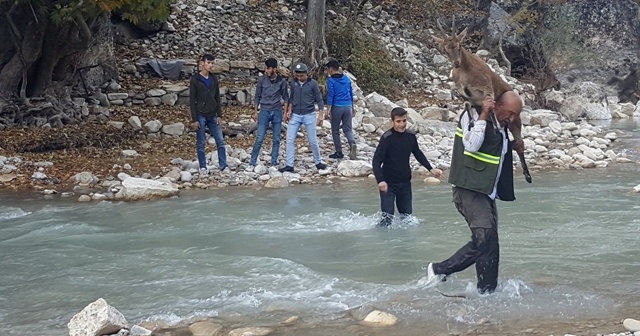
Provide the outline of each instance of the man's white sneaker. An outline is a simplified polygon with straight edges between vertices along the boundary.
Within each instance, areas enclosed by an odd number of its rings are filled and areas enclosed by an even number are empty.
[[[254,172],[255,168],[255,166],[251,165],[249,165],[245,170],[245,171],[250,172]]]
[[[433,267],[433,263],[429,263],[427,267],[426,283],[426,287],[430,288],[435,286],[441,282],[444,276],[443,275],[435,274]]]
[[[207,168],[200,168],[199,170],[199,174],[202,178],[203,177],[208,175],[208,171]]]

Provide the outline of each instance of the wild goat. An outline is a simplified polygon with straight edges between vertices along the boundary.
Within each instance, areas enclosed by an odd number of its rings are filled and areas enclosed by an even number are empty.
[[[494,72],[490,68],[482,59],[463,48],[461,44],[467,33],[467,27],[460,33],[456,35],[455,18],[452,27],[452,34],[450,37],[444,30],[439,20],[437,20],[438,27],[444,36],[444,38],[432,37],[440,50],[446,54],[453,65],[452,78],[456,85],[458,93],[473,106],[482,106],[482,102],[486,96],[492,96],[495,100],[505,92],[512,90],[512,88]],[[507,125],[512,134],[516,143],[522,143],[521,128],[522,126],[520,118]],[[523,152],[517,151],[523,170],[527,182],[531,183],[531,178],[526,163]],[[495,126],[500,126],[492,110],[491,114],[492,122]],[[521,149],[525,146],[515,146]]]

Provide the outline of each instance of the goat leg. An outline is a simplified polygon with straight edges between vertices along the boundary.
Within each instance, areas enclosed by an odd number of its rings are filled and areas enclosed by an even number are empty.
[[[518,154],[525,178],[525,179],[528,183],[532,183],[532,178],[529,171],[528,167],[525,160],[524,153],[516,153]]]
[[[529,171],[525,158],[524,153],[524,145],[521,132],[522,126],[521,120],[518,118],[513,122],[508,124],[507,127],[512,134],[514,139],[515,149],[518,155],[523,171],[523,175],[525,176],[525,180],[529,183],[532,183],[532,178]]]

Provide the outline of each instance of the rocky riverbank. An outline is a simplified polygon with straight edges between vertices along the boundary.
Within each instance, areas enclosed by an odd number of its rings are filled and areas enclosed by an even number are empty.
[[[238,186],[264,186],[270,188],[280,188],[295,184],[331,183],[336,179],[372,176],[371,160],[381,134],[390,127],[388,113],[395,106],[407,107],[411,130],[417,132],[420,146],[434,166],[446,171],[449,167],[456,122],[459,115],[450,109],[433,106],[410,106],[406,99],[395,103],[380,95],[373,93],[365,96],[356,84],[356,116],[353,121],[358,150],[356,160],[333,160],[327,158],[334,150],[331,138],[329,121],[325,121],[318,134],[322,157],[329,167],[318,171],[315,167],[303,131],[297,135],[295,172],[282,174],[274,167],[268,167],[262,163],[270,161],[270,142],[265,142],[259,163],[253,170],[249,168],[250,151],[255,137],[256,124],[250,117],[252,109],[242,106],[227,106],[224,117],[229,171],[222,173],[217,165],[217,155],[211,138],[207,158],[210,175],[200,176],[195,155],[195,133],[185,126],[188,122],[188,109],[185,105],[172,106],[115,106],[108,120],[62,129],[1,130],[4,149],[0,158],[0,188],[21,190],[30,189],[49,195],[72,196],[81,201],[119,199],[148,199],[177,195],[180,189],[200,188],[205,189]],[[526,108],[522,115],[526,157],[535,180],[535,175],[546,170],[604,168],[612,164],[637,164],[623,152],[617,153],[609,148],[621,133],[590,124],[587,120],[569,122],[564,114],[548,110],[534,110]],[[61,151],[24,151],[48,145],[60,138],[78,137],[78,148]],[[412,167],[418,177],[425,177],[429,173],[413,159]],[[284,125],[279,162],[284,163],[286,125]],[[100,143],[114,141],[110,148],[99,148]],[[435,178],[427,178],[428,183],[439,183]],[[86,146],[87,141],[97,142],[95,146]],[[514,169],[518,169],[519,162],[514,162]]]
[[[294,55],[300,54],[303,38],[304,5],[281,0],[269,8],[252,1],[217,1],[185,0],[176,2],[169,19],[160,32],[143,39],[125,38],[126,32],[117,30],[120,75],[117,82],[104,83],[99,87],[88,87],[91,97],[74,99],[83,122],[71,125],[38,117],[30,118],[31,128],[0,129],[0,190],[32,190],[52,196],[75,197],[79,200],[148,199],[177,195],[181,189],[202,188],[224,188],[233,186],[284,187],[293,184],[331,183],[336,179],[371,176],[371,160],[380,135],[390,126],[388,115],[392,107],[401,106],[407,109],[411,129],[418,133],[419,144],[433,165],[446,171],[449,166],[456,121],[463,103],[454,97],[450,62],[434,48],[418,39],[415,31],[403,26],[380,6],[365,6],[365,14],[357,18],[412,75],[403,100],[394,102],[376,93],[366,94],[355,84],[356,112],[354,123],[358,151],[356,160],[330,160],[327,156],[334,151],[328,121],[324,122],[318,133],[322,156],[329,168],[319,171],[315,169],[303,132],[298,134],[295,173],[280,174],[275,168],[260,164],[249,171],[248,162],[256,128],[249,105],[253,98],[255,80],[262,72],[263,58],[277,56],[284,65],[290,64]],[[621,134],[591,124],[590,120],[640,117],[640,104],[619,104],[616,97],[607,96],[600,85],[585,81],[565,92],[549,91],[542,95],[545,109],[528,107],[541,105],[534,95],[535,87],[508,76],[486,50],[478,50],[478,54],[521,95],[527,106],[522,114],[527,161],[534,176],[546,170],[604,168],[612,164],[637,164],[624,151],[616,153],[609,148]],[[217,52],[216,71],[222,80],[221,90],[224,104],[224,128],[230,172],[219,173],[213,142],[209,144],[207,159],[211,174],[199,176],[195,156],[195,133],[188,129],[188,77],[194,73],[195,57],[205,50]],[[144,60],[150,58],[183,62],[180,79],[161,80],[154,76]],[[345,21],[345,15],[329,10],[327,19],[335,25]],[[271,145],[268,137],[259,161],[267,163]],[[412,167],[418,179],[429,174],[413,160]],[[279,163],[284,163],[284,124]],[[275,14],[276,20],[267,24],[263,19]],[[433,178],[428,178],[428,183],[439,183]]]
[[[159,320],[130,324],[122,313],[101,298],[86,307],[72,318],[68,325],[70,336],[97,336],[101,335],[124,336],[149,336],[153,335],[174,336],[180,335],[207,336],[217,336],[226,335],[231,336],[250,335],[254,336],[281,335],[404,335],[513,335],[517,334],[534,335],[553,335],[636,336],[640,335],[640,321],[629,318],[619,321],[608,319],[595,319],[567,322],[537,321],[523,321],[509,325],[494,325],[488,320],[480,322],[476,325],[457,326],[444,328],[433,325],[427,330],[404,324],[395,315],[369,307],[360,307],[336,314],[332,317],[314,317],[315,322],[307,321],[299,316],[283,311],[272,313],[269,319],[237,316],[202,317],[171,323]]]

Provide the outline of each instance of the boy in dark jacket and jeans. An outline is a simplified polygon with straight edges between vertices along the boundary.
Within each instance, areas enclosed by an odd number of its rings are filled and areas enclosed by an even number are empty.
[[[206,135],[204,135],[208,126],[211,136],[214,137],[218,151],[218,161],[220,170],[224,172],[227,167],[225,143],[220,125],[221,119],[221,108],[219,86],[218,78],[211,72],[215,57],[211,54],[204,54],[199,61],[200,72],[191,77],[190,84],[190,108],[192,121],[191,125],[197,132],[197,154],[200,170],[200,175],[203,176],[208,174],[205,151]]]
[[[409,160],[411,154],[436,177],[440,177],[442,173],[441,169],[433,168],[426,157],[419,147],[415,133],[406,129],[407,121],[407,111],[398,107],[391,111],[392,128],[382,135],[373,157],[373,170],[380,192],[382,219],[379,225],[385,227],[391,225],[394,212],[394,201],[397,206],[399,213],[403,215],[408,215],[412,213],[412,198],[411,181],[412,173]]]
[[[353,98],[351,80],[340,71],[340,65],[337,61],[333,60],[327,63],[327,72],[329,76],[327,80],[327,87],[328,91],[327,98],[327,103],[328,107],[327,114],[331,122],[332,136],[336,152],[330,155],[329,158],[340,159],[344,157],[339,132],[341,126],[349,145],[349,159],[354,160],[356,159],[357,150],[352,129],[352,117],[355,116],[355,110],[353,106]]]

